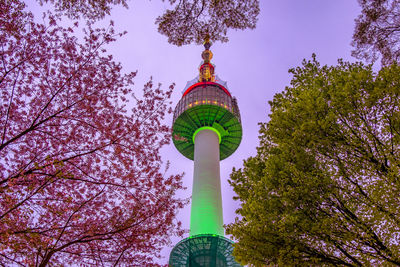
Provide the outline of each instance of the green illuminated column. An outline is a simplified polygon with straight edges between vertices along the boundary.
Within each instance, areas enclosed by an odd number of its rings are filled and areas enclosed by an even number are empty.
[[[219,146],[219,142],[220,138],[216,131],[209,127],[207,127],[199,131],[194,137],[194,171],[192,195],[191,213],[190,236],[201,234],[216,234],[224,237],[221,190],[220,179],[220,170],[219,159],[220,155]]]

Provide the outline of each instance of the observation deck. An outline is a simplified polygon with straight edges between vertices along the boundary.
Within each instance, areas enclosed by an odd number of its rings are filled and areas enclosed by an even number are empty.
[[[198,82],[187,88],[177,105],[174,112],[172,137],[174,145],[184,156],[192,160],[194,159],[194,138],[199,130],[205,129],[209,129],[214,131],[218,134],[220,142],[220,160],[227,158],[238,148],[242,138],[242,130],[240,114],[236,99],[232,97],[229,91],[222,85],[216,82]]]
[[[169,262],[169,266],[178,267],[194,266],[221,267],[240,267],[241,265],[237,263],[232,255],[233,247],[233,242],[226,238],[221,236],[208,234],[203,234],[184,239],[177,244],[173,249]]]

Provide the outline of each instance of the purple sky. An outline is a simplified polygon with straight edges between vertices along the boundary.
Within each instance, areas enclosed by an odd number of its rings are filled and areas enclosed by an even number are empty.
[[[270,109],[268,103],[273,97],[275,93],[280,92],[289,84],[291,77],[288,73],[289,68],[299,66],[303,58],[310,59],[312,53],[316,53],[318,60],[323,64],[334,65],[339,57],[349,61],[356,61],[350,55],[352,49],[350,45],[355,19],[361,10],[355,0],[261,0],[261,11],[256,29],[244,31],[229,31],[229,43],[216,43],[211,47],[214,57],[212,61],[216,66],[216,74],[223,80],[228,81],[228,87],[232,94],[237,97],[243,125],[243,137],[240,147],[233,155],[221,162],[221,171],[224,223],[231,223],[235,217],[235,209],[240,205],[232,200],[233,192],[227,181],[233,167],[240,168],[244,159],[255,154],[258,143],[258,122],[267,122]],[[167,38],[158,33],[154,21],[169,5],[160,0],[144,1],[130,0],[128,10],[122,7],[114,8],[111,15],[105,21],[114,20],[117,31],[127,30],[129,33],[110,46],[108,50],[116,60],[122,62],[125,72],[138,70],[136,89],[141,89],[142,85],[152,76],[155,83],[161,82],[165,88],[173,82],[177,85],[172,99],[174,107],[181,97],[181,93],[187,81],[193,79],[197,74],[197,68],[200,64],[203,47],[193,45],[181,47],[176,47],[167,43]],[[183,198],[190,197],[193,171],[193,161],[184,158],[172,144],[163,149],[163,159],[171,161],[170,173],[185,172],[185,184],[188,189],[180,194]],[[188,206],[178,214],[185,228],[189,228],[190,206]],[[160,262],[167,263],[171,248],[166,248],[163,252],[165,258]],[[38,8],[34,5],[29,7],[37,13]],[[174,238],[173,245],[181,239]],[[172,116],[168,118],[169,125],[172,121]]]

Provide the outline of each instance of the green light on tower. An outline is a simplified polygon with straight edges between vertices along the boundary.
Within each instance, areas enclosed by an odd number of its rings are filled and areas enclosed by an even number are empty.
[[[173,249],[170,256],[169,265],[175,267],[195,266],[209,267],[242,266],[234,261],[232,254],[232,241],[224,237],[219,161],[229,157],[239,146],[242,136],[242,129],[239,110],[236,99],[232,97],[226,87],[226,83],[214,78],[214,65],[210,63],[213,54],[209,51],[210,43],[206,41],[205,50],[202,54],[203,63],[199,69],[199,78],[187,87],[176,107],[174,113],[172,132],[172,136],[175,147],[186,157],[194,161],[194,170],[191,212],[190,236],[177,244]]]

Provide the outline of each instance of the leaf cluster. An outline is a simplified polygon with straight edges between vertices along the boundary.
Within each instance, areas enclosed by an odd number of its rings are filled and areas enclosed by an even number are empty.
[[[65,15],[71,19],[77,19],[84,18],[92,21],[102,19],[107,15],[110,15],[111,10],[113,6],[117,5],[121,5],[128,9],[127,0],[36,0],[42,5],[46,3],[51,3],[54,7],[56,12],[59,12]]]
[[[369,61],[376,61],[380,56],[382,65],[388,65],[394,62],[400,62],[400,0],[359,0],[359,3],[362,9],[361,13],[356,20],[356,24],[352,44],[354,47],[353,55],[360,59],[365,59]]]
[[[260,145],[257,150],[257,155],[246,160],[242,169],[234,170],[229,181],[243,204],[237,212],[242,218],[227,226],[227,233],[231,234],[239,241],[235,245],[234,254],[240,262],[257,266],[273,265],[286,266],[304,265],[309,266],[390,266],[400,265],[400,246],[399,242],[400,218],[399,206],[400,200],[400,99],[400,66],[394,65],[384,68],[376,75],[371,68],[360,63],[339,62],[336,67],[321,66],[315,59],[311,61],[304,61],[302,66],[291,70],[294,76],[290,85],[281,93],[277,93],[271,103],[270,122],[260,124]]]
[[[158,24],[158,31],[162,34],[168,36],[168,42],[178,46],[193,43],[202,44],[207,36],[213,41],[228,42],[227,33],[228,29],[255,29],[259,10],[259,0],[253,0],[170,0],[170,4],[174,5],[174,9],[168,10],[161,16],[156,19],[156,24]]]

